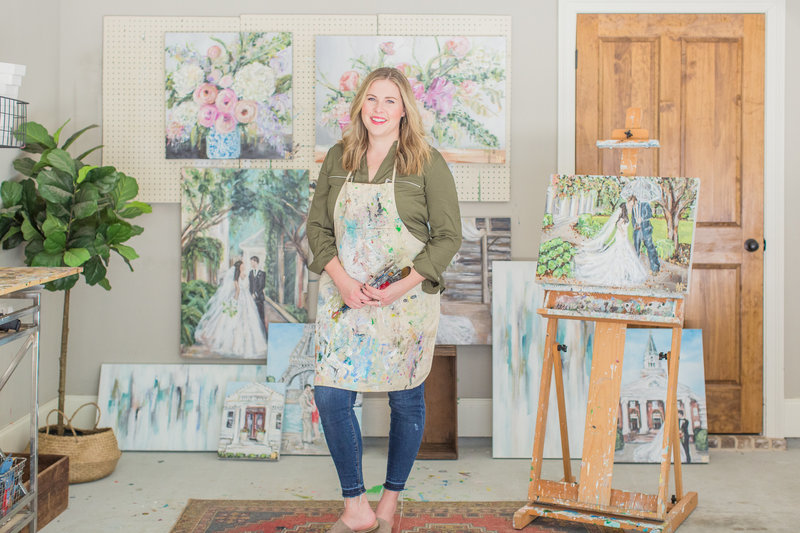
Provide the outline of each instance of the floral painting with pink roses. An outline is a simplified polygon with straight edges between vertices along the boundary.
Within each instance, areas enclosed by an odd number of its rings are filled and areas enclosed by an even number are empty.
[[[343,131],[349,124],[349,107],[361,81],[375,68],[386,66],[398,68],[408,77],[431,144],[441,152],[447,161],[463,163],[506,163],[506,38],[499,36],[412,37],[362,36],[316,36],[316,136],[315,159],[322,162],[328,149],[340,139]]]
[[[166,70],[165,83],[166,107],[165,138],[167,159],[283,159],[292,152],[292,33],[245,32],[241,33],[165,33]]]

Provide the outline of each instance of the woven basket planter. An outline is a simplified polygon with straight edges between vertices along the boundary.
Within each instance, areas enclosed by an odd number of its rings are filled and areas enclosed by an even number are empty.
[[[78,407],[70,418],[63,414],[68,432],[61,436],[51,433],[49,418],[53,412],[59,412],[56,408],[48,414],[45,427],[39,429],[39,453],[65,455],[69,457],[69,484],[86,482],[100,479],[109,475],[113,472],[121,455],[116,438],[111,428],[97,428],[100,416],[100,408],[95,402],[89,402]],[[88,405],[92,405],[97,408],[98,414],[93,429],[77,429],[73,427],[72,420],[80,409]]]

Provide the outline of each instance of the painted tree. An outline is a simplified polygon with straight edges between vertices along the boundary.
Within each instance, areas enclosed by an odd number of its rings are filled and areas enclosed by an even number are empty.
[[[679,221],[686,210],[693,206],[697,198],[697,180],[689,178],[676,178],[657,178],[662,194],[660,199],[654,201],[664,212],[667,229],[667,238],[673,241],[675,251],[672,257],[677,257],[679,250]]]

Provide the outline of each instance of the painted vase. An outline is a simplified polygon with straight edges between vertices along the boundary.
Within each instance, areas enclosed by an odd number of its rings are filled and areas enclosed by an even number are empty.
[[[206,137],[206,155],[208,159],[236,159],[240,157],[241,153],[241,136],[239,128],[234,128],[230,133],[220,133],[216,128],[211,127]]]

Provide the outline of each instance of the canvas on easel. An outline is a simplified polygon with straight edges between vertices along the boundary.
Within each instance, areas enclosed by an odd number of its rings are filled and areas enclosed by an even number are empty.
[[[662,262],[654,241],[659,204],[651,205],[659,198],[667,232],[675,249],[665,256],[679,260],[681,206],[695,205],[698,181],[685,178],[652,178],[636,176],[636,146],[628,145],[646,140],[648,131],[639,129],[641,109],[629,108],[624,130],[614,130],[612,146],[622,148],[621,176],[570,181],[561,189],[563,209],[553,210],[553,193],[548,195],[551,204],[543,222],[561,236],[543,236],[536,279],[544,284],[545,296],[538,313],[547,319],[527,504],[514,513],[513,526],[519,530],[539,516],[636,531],[672,533],[697,506],[697,493],[683,491],[677,396],[678,375],[684,312],[683,293],[688,292],[691,260],[691,243],[686,253],[685,278]],[[630,325],[671,328],[670,350],[658,356],[667,361],[667,381],[657,494],[612,489],[615,450],[617,442],[626,331]],[[590,376],[579,477],[572,474],[562,366],[570,348],[557,339],[559,320],[588,320],[595,323]],[[541,477],[551,386],[554,381],[562,449],[563,477],[559,482]],[[603,223],[594,219],[598,206],[609,212]],[[674,473],[674,494],[668,498],[670,467]],[[582,227],[594,234],[576,238]],[[679,195],[666,193],[678,189]]]

